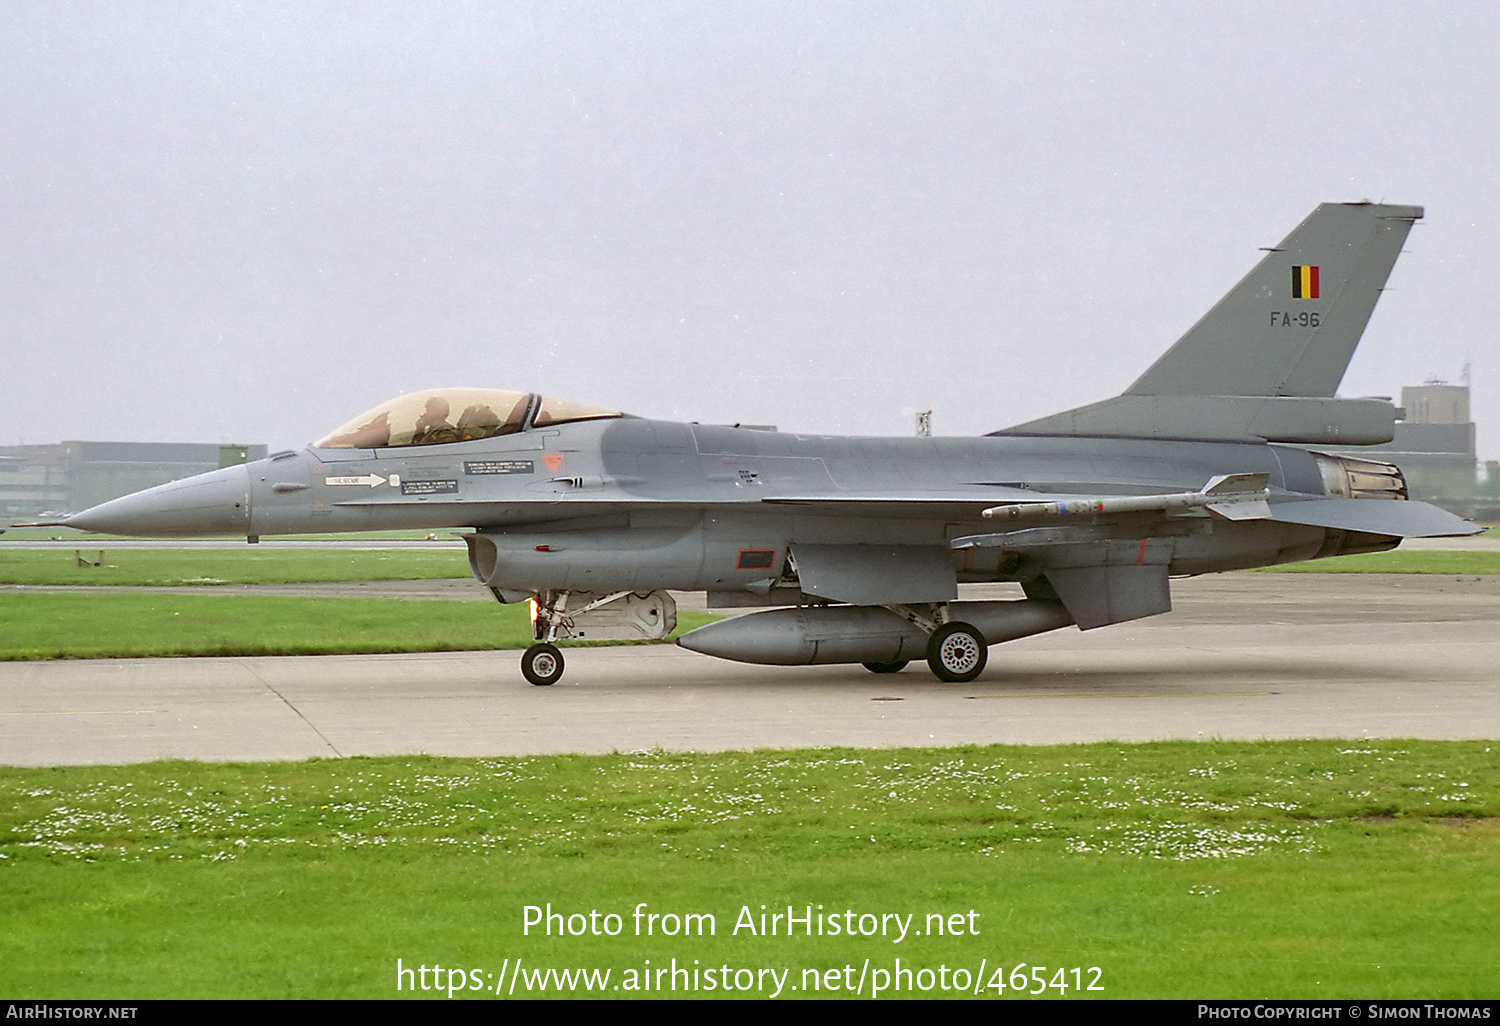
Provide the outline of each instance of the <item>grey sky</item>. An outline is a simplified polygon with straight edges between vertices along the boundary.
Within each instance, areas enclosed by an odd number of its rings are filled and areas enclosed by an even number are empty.
[[[1496,163],[1500,142],[1500,9],[1489,3],[863,3],[0,4],[0,443],[90,439],[304,443],[398,392],[456,384],[536,390],[652,416],[847,433],[910,434],[914,410],[933,408],[937,434],[979,433],[1118,393],[1320,201],[1368,198],[1426,206],[1341,391],[1386,395],[1472,363],[1481,455],[1500,457],[1500,229]]]

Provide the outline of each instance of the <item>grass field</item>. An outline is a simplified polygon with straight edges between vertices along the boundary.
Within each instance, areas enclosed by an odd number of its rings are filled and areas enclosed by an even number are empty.
[[[234,549],[112,549],[46,550],[0,549],[0,584],[171,586],[234,584],[268,584],[371,580],[470,578],[471,574],[465,550],[399,549],[338,551],[323,549],[260,549],[248,546]]]
[[[418,652],[523,648],[532,643],[528,605],[478,602],[211,595],[184,588],[184,594],[0,593],[0,660],[72,658]],[[712,615],[682,611],[676,635],[718,618]]]
[[[185,586],[177,593],[140,594],[105,588],[84,593],[0,593],[0,660],[126,657],[377,653],[525,648],[532,641],[526,605],[501,606],[495,603],[217,594]],[[304,581],[340,580],[337,566],[359,555],[382,557],[387,553],[323,553],[314,551],[286,553],[286,569],[260,571],[247,566],[238,577],[257,575]],[[1450,573],[1485,573],[1475,563],[1500,554],[1438,551],[1409,553],[1423,565],[1441,565]],[[717,619],[716,615],[679,611],[679,634]],[[1437,572],[1412,569],[1392,570],[1389,563],[1334,572]],[[1276,570],[1319,569],[1337,559]],[[177,566],[178,573],[192,573],[192,560]],[[159,550],[139,550],[142,555],[177,555]],[[394,553],[402,557],[446,554]],[[175,578],[145,577],[160,583]],[[450,576],[435,567],[434,577]]]
[[[1415,550],[1403,551],[1399,549],[1387,552],[1350,555],[1262,568],[1249,572],[1268,573],[1376,573],[1478,575],[1500,574],[1500,551]]]
[[[434,537],[446,540],[457,536],[461,532],[445,529],[435,531],[411,530],[364,531],[291,535],[265,536],[265,540],[332,540],[349,542],[399,540],[429,540]],[[132,537],[103,534],[58,527],[39,528],[29,527],[8,527],[0,531],[0,538],[6,541],[31,541],[38,540],[76,542],[83,547],[94,541],[118,541]],[[222,536],[217,538],[185,539],[195,541],[224,540]],[[137,537],[133,540],[157,540]],[[0,520],[0,529],[5,526]]]
[[[111,593],[109,588],[77,594],[0,593],[0,659],[367,653],[519,648],[531,643],[526,607],[473,603],[225,595],[196,590],[193,585],[262,584],[468,578],[468,566],[463,550],[288,550],[246,549],[102,549],[103,566],[80,565],[72,550],[0,550],[0,585],[57,585],[182,586],[182,595]],[[1396,551],[1265,568],[1264,572],[1500,574],[1500,551]],[[718,617],[683,612],[680,633]]]
[[[365,550],[345,551],[318,549],[94,549],[79,548],[85,564],[81,565],[73,550],[34,550],[0,549],[0,584],[173,586],[229,584],[266,584],[371,580],[466,578],[470,576],[465,550]],[[1395,550],[1390,552],[1344,556],[1266,568],[1256,572],[1500,574],[1500,551]]]
[[[513,997],[556,992],[560,981],[531,970],[610,970],[603,995],[621,998],[647,967],[730,968],[732,980],[774,986],[758,969],[783,971],[783,996],[829,995],[894,980],[898,956],[921,996],[951,996],[961,968],[967,992],[1018,1001],[1017,984],[1052,997],[1493,997],[1500,967],[1496,912],[1500,909],[1500,763],[1489,743],[1312,741],[870,751],[841,750],[468,760],[408,758],[227,765],[169,763],[130,767],[0,770],[0,992],[24,997],[397,997],[397,958],[407,967],[440,965],[456,1000],[519,982]],[[875,932],[866,936],[760,935],[760,918],[791,906]],[[646,914],[712,914],[713,936],[636,936],[632,912],[643,902]],[[551,906],[585,931],[581,936],[523,934],[525,908]],[[617,936],[594,936],[585,924],[590,911],[619,915]]]

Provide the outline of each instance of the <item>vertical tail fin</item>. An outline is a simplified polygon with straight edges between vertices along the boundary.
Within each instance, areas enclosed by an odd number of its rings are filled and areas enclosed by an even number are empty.
[[[1413,222],[1424,214],[1421,207],[1361,204],[1322,204],[1126,391],[1125,395],[1192,395],[1333,397]]]
[[[1395,408],[1385,400],[1333,398],[1411,226],[1424,213],[1420,207],[1359,203],[1321,205],[1120,396],[998,431],[993,434],[1257,440],[1310,444],[1379,444],[1392,439]]]

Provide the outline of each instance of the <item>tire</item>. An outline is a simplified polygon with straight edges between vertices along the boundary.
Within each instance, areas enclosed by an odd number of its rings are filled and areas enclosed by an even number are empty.
[[[898,672],[903,669],[909,664],[909,660],[900,660],[892,662],[866,662],[862,664],[866,669],[873,673],[880,674],[889,674]]]
[[[930,636],[927,647],[927,662],[934,675],[944,682],[965,683],[977,678],[986,666],[988,645],[978,630],[971,625],[960,622],[953,622],[942,626]]]
[[[538,686],[549,686],[561,679],[565,665],[561,652],[553,645],[545,643],[531,645],[524,653],[521,662],[521,669],[524,677],[532,684]]]

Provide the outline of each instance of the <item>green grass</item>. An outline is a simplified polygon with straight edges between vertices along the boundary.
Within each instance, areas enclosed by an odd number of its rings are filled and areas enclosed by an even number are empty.
[[[461,530],[439,529],[435,531],[417,530],[404,530],[331,532],[291,535],[265,535],[264,540],[320,540],[354,542],[383,540],[431,540],[434,535],[437,540],[449,540],[467,532]],[[41,528],[25,527],[6,527],[0,520],[0,538],[7,542],[40,540],[74,542],[83,545],[96,541],[145,540],[162,540],[145,536],[122,536],[58,527]],[[223,541],[225,536],[206,537],[182,540],[205,541]]]
[[[0,593],[0,660],[72,658],[376,653],[524,648],[532,642],[528,605],[478,602],[211,595],[189,590],[181,594],[32,594]],[[716,619],[715,615],[680,612],[678,634]]]
[[[1413,550],[1409,551],[1394,550],[1387,552],[1349,555],[1261,568],[1249,572],[1292,573],[1386,573],[1409,574],[1476,575],[1500,574],[1500,551]]]
[[[79,565],[73,550],[28,551],[0,549],[0,584],[174,586],[467,578],[470,574],[464,550],[265,550],[85,549],[80,550],[85,561],[103,558],[103,566]],[[1346,556],[1261,568],[1252,572],[1309,573],[1385,573],[1471,575],[1500,574],[1500,552],[1431,550],[1397,551]]]
[[[248,547],[233,549],[111,549],[47,550],[0,549],[0,584],[43,585],[98,585],[163,586],[234,584],[269,584],[342,581],[470,578],[466,550],[396,549],[343,551],[316,549],[259,549]]]
[[[791,970],[787,983],[801,986],[803,969],[881,968],[985,968],[984,984],[1015,967],[1102,969],[1100,997],[1492,998],[1500,964],[1495,922],[1500,903],[1500,762],[1487,742],[1318,741],[893,750],[567,756],[480,760],[401,758],[224,765],[165,763],[128,767],[0,770],[0,992],[29,997],[395,997],[396,962],[496,974],[519,957],[529,968],[610,969],[613,983],[650,964]],[[742,909],[778,911],[911,915],[910,927],[925,929],[929,914],[962,915],[963,935],[764,937],[733,931]],[[522,935],[524,908],[549,904],[562,913],[619,913],[619,937]],[[649,912],[712,913],[713,937],[634,936],[631,913],[643,901]]]

